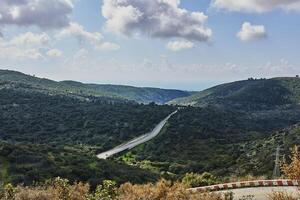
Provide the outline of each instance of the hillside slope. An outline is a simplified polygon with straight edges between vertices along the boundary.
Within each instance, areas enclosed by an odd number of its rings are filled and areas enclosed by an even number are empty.
[[[144,168],[164,173],[172,177],[180,177],[189,172],[193,172],[202,173],[206,171],[211,172],[221,177],[253,175],[263,175],[271,177],[274,164],[274,152],[277,146],[274,142],[273,135],[279,131],[284,130],[300,122],[300,100],[299,96],[300,92],[300,79],[296,78],[276,78],[267,80],[253,80],[241,81],[220,85],[198,93],[190,97],[177,100],[177,103],[194,106],[188,106],[180,110],[169,122],[162,133],[152,141],[133,150],[119,158],[126,162],[130,162]],[[299,137],[290,136],[284,148],[287,149],[291,145],[300,143]],[[276,137],[278,140],[281,136]]]
[[[96,154],[121,144],[126,141],[150,131],[158,123],[176,109],[167,105],[156,105],[154,104],[144,105],[128,102],[105,101],[101,98],[97,98],[92,101],[83,101],[79,99],[63,95],[51,95],[27,89],[26,90],[11,88],[2,88],[0,91],[0,166],[3,167],[0,171],[0,178],[10,182],[30,184],[34,182],[41,181],[58,176],[65,177],[73,181],[86,181],[94,185],[99,183],[104,179],[113,179],[119,182],[125,182],[131,180],[134,182],[140,182],[154,180],[158,175],[128,166],[122,165],[109,161],[101,161],[96,158]]]
[[[175,90],[171,90],[155,88],[141,88],[128,86],[114,85],[88,84],[72,81],[64,81],[58,82],[43,78],[39,78],[14,71],[4,70],[0,70],[0,88],[16,88],[24,90],[28,90],[40,92],[47,94],[55,95],[59,94],[79,98],[83,98],[85,99],[91,96],[96,97],[109,98],[120,101],[134,101],[140,103],[149,103],[154,102],[159,104],[163,104],[175,98],[188,96],[192,93],[185,91]]]
[[[212,105],[220,107],[243,109],[244,110],[250,110],[273,109],[277,107],[300,103],[300,78],[274,78],[272,79],[260,79],[256,80],[252,79],[224,84],[216,86],[200,92],[198,92],[188,97],[180,98],[170,101],[171,104],[188,105],[199,107],[203,107],[208,105]]]

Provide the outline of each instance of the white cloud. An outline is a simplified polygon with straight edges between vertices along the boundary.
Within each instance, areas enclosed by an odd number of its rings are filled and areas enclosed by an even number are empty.
[[[267,33],[265,27],[262,25],[252,25],[252,24],[248,22],[244,22],[241,29],[237,34],[237,36],[240,40],[245,41],[251,41],[263,39],[267,37]]]
[[[73,9],[73,3],[69,0],[0,0],[0,26],[5,25],[36,26],[45,29],[60,28],[69,25],[70,19],[70,15]]]
[[[180,0],[153,0],[149,1],[133,0],[103,0],[102,13],[106,20],[106,27],[110,32],[127,36],[131,36],[137,34],[143,34],[151,37],[160,38],[183,38],[188,40],[201,41],[208,41],[212,36],[212,30],[205,26],[208,17],[201,12],[191,12],[185,9],[179,8]]]
[[[47,45],[50,41],[50,37],[45,33],[39,34],[35,34],[31,32],[26,32],[28,33],[21,34],[17,36],[10,41],[10,44],[15,45],[23,45],[34,46],[38,46]]]
[[[63,55],[62,51],[61,51],[57,49],[52,49],[48,51],[47,50],[47,54],[46,52],[47,56],[52,57],[61,57]]]
[[[276,9],[292,10],[296,10],[300,11],[300,0],[212,0],[211,6],[216,8],[230,10],[228,11],[249,12],[256,12],[260,13],[270,11]]]
[[[79,42],[83,42],[96,43],[100,42],[103,38],[102,34],[98,32],[94,32],[94,33],[86,31],[83,26],[77,23],[72,22],[69,26],[62,30],[57,36],[59,38],[65,37],[72,36],[76,37],[79,41]]]
[[[94,47],[94,49],[99,50],[106,50],[108,51],[117,50],[121,47],[120,46],[114,43],[108,42],[104,42],[103,39],[104,39],[101,33],[99,32],[90,32],[86,30],[85,29],[83,26],[77,23],[72,22],[69,26],[64,29],[55,37],[60,38],[71,36],[77,38],[80,43],[88,43]]]
[[[120,49],[120,46],[114,43],[109,42],[105,42],[100,44],[96,46],[95,45],[96,50],[108,51],[112,51]]]
[[[266,64],[259,67],[259,71],[264,74],[268,75],[272,74],[274,76],[282,76],[287,74],[291,75],[295,75],[295,74],[300,72],[298,71],[297,73],[297,69],[287,60],[283,58],[278,61],[280,62],[274,63],[270,61],[266,63]]]
[[[27,49],[22,49],[18,47],[14,46],[6,46],[2,44],[2,46],[0,43],[0,58],[4,59],[15,60],[22,60],[29,59],[33,60],[42,59],[43,57],[43,56],[39,51],[39,50],[31,48]]]
[[[21,34],[9,40],[4,40],[4,38],[0,38],[0,58],[10,59],[12,60],[16,59],[20,60],[31,59],[35,60],[44,58],[43,54],[41,53],[40,48],[45,48],[45,45],[48,45],[50,39],[48,35],[44,33],[40,34],[35,34],[31,32],[26,32],[28,33]]]
[[[172,41],[174,42],[169,42],[167,45],[167,49],[171,50],[172,51],[178,51],[188,49],[190,49],[194,47],[194,43],[193,43],[189,41]]]

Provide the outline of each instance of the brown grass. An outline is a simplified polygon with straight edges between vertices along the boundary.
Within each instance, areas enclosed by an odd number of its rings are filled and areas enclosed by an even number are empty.
[[[288,164],[285,160],[283,163],[281,169],[284,175],[285,176],[290,179],[295,180],[300,180],[300,154],[299,149],[296,145],[292,150],[290,158],[291,162],[289,163]]]
[[[120,195],[117,200],[225,200],[225,196],[221,194],[211,193],[193,193],[189,191],[180,183],[171,184],[171,183],[165,180],[162,180],[155,184],[137,185],[133,185],[130,183],[123,184],[120,188]]]
[[[270,200],[299,200],[299,198],[292,197],[294,196],[285,192],[274,192],[270,194],[269,193],[268,198]]]
[[[79,183],[71,184],[70,185],[66,179],[57,178],[53,183],[42,186],[34,187],[25,187],[21,186],[15,187],[11,185],[7,185],[2,194],[0,194],[0,200],[228,200],[232,199],[228,195],[212,193],[193,193],[187,190],[182,183],[172,183],[163,179],[155,184],[134,185],[130,183],[123,184],[118,189],[112,181],[107,181],[100,185],[95,192],[91,192],[88,184]]]

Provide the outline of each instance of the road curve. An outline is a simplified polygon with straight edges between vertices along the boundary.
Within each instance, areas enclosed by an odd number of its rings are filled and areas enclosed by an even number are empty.
[[[225,193],[232,192],[234,195],[234,200],[244,199],[248,199],[247,196],[250,195],[256,200],[268,200],[268,196],[274,192],[285,192],[290,194],[295,197],[299,198],[299,193],[298,188],[300,185],[300,181],[295,180],[283,179],[276,180],[259,180],[245,181],[229,183],[225,183],[221,184],[208,186],[193,188],[188,189],[189,191],[196,192],[206,192]]]
[[[100,159],[106,159],[114,155],[124,151],[127,150],[131,149],[152,139],[158,135],[164,126],[167,122],[170,117],[176,113],[177,113],[177,110],[176,110],[159,123],[151,132],[138,137],[130,141],[120,145],[112,149],[102,153],[101,153],[96,156]]]

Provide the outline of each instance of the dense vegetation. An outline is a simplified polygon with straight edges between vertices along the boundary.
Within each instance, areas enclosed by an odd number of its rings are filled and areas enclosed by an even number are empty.
[[[176,98],[181,97],[185,97],[191,95],[191,93],[186,91],[174,90],[161,89],[155,88],[140,88],[128,86],[114,85],[88,84],[84,84],[79,82],[71,81],[66,81],[58,82],[47,79],[38,78],[18,72],[6,70],[0,70],[0,88],[16,88],[28,91],[36,91],[47,94],[56,95],[58,94],[83,99],[87,99],[91,97],[105,97],[120,101],[121,100],[125,101],[129,101],[128,100],[147,104],[153,102],[160,104],[162,104]]]
[[[22,183],[29,186],[35,182],[43,182],[48,179],[59,176],[66,178],[73,182],[78,181],[82,181],[87,182],[94,187],[105,179],[110,179],[114,180],[118,183],[123,183],[127,181],[138,183],[140,183],[157,180],[158,176],[152,173],[133,167],[128,166],[123,164],[119,164],[111,161],[101,160],[97,159],[93,153],[83,148],[74,148],[70,146],[19,144],[12,144],[0,141],[0,180],[4,182],[10,182],[14,184]]]
[[[50,96],[34,92],[25,92],[6,89],[0,90],[0,138],[13,143],[18,142],[26,142],[32,144],[46,144],[65,145],[88,146],[101,150],[106,150],[132,138],[150,131],[161,120],[173,111],[174,108],[167,106],[159,106],[152,104],[148,106],[129,103],[117,103],[105,102],[101,99],[96,99],[92,102],[83,101],[63,96]]]
[[[226,178],[231,176],[260,175],[271,176],[274,163],[274,151],[280,145],[282,153],[287,153],[289,147],[300,143],[300,128],[294,125],[300,122],[300,78],[284,78],[241,81],[214,87],[184,99],[175,100],[174,102],[194,105],[181,108],[170,120],[158,137],[109,161],[97,160],[95,155],[149,131],[159,122],[176,109],[176,107],[152,103],[145,105],[136,103],[154,101],[161,103],[184,94],[179,91],[170,91],[148,88],[137,88],[122,86],[83,84],[71,81],[57,82],[9,71],[0,71],[0,178],[6,182],[31,184],[36,181],[40,182],[56,176],[62,176],[73,182],[77,180],[87,182],[94,186],[105,179],[112,179],[120,183],[128,181],[139,183],[156,180],[160,177],[172,180],[182,179],[188,172],[191,177],[197,177],[197,183],[209,184],[216,181],[215,177]],[[211,172],[208,180],[206,172]]]
[[[65,177],[73,181],[86,181],[93,185],[97,184],[106,178],[113,179],[120,183],[130,180],[137,182],[151,181],[156,180],[157,175],[146,171],[110,161],[98,160],[95,155],[99,152],[106,150],[122,143],[123,142],[152,130],[154,126],[174,110],[172,106],[159,106],[154,104],[142,105],[130,102],[118,101],[100,97],[95,97],[88,100],[73,98],[63,95],[50,95],[20,88],[4,88],[0,90],[0,141],[2,140],[0,147],[0,164],[1,168],[0,173],[1,180],[9,181],[15,183],[20,183],[31,184],[37,181],[42,181],[57,176]]]
[[[167,178],[178,178],[188,172],[194,172],[201,173],[207,171],[223,178],[233,176],[243,176],[250,174],[257,176],[262,175],[271,176],[274,165],[274,155],[277,145],[267,145],[273,133],[284,128],[299,122],[300,116],[300,110],[297,106],[292,110],[273,111],[268,113],[255,112],[251,113],[232,110],[226,110],[214,107],[196,108],[188,107],[179,111],[174,117],[170,119],[168,125],[158,137],[148,143],[137,148],[118,158],[124,161],[153,171],[162,173]],[[294,144],[300,143],[300,138],[294,135],[285,146],[287,148]],[[263,146],[260,141],[267,141]]]
[[[98,184],[96,188],[91,188],[88,183],[76,182],[70,184],[69,180],[58,177],[53,179],[48,180],[44,183],[40,183],[33,187],[15,186],[9,183],[7,184],[0,184],[0,199],[3,200],[83,200],[163,200],[232,200],[238,198],[232,191],[224,192],[203,192],[187,190],[192,185],[202,183],[202,180],[210,180],[214,181],[212,175],[206,173],[200,176],[196,174],[189,173],[180,181],[173,182],[162,179],[155,183],[141,184],[133,184],[128,182],[119,186],[114,181],[106,180]],[[295,146],[292,151],[290,162],[282,162],[281,169],[285,178],[288,178],[292,180],[300,180],[300,153],[297,146]],[[284,191],[276,191],[264,194],[270,200],[295,200],[299,199],[299,194],[296,193],[290,194]],[[245,193],[242,197],[239,197],[240,200],[251,200],[256,199],[254,195]]]
[[[193,94],[192,96],[176,99],[169,103],[176,104],[190,105],[202,107],[209,105],[212,105],[224,108],[235,108],[235,109],[251,111],[264,109],[264,110],[276,108],[292,104],[296,104],[300,102],[300,78],[285,78],[263,79],[251,79],[243,81],[234,82],[221,85]]]

